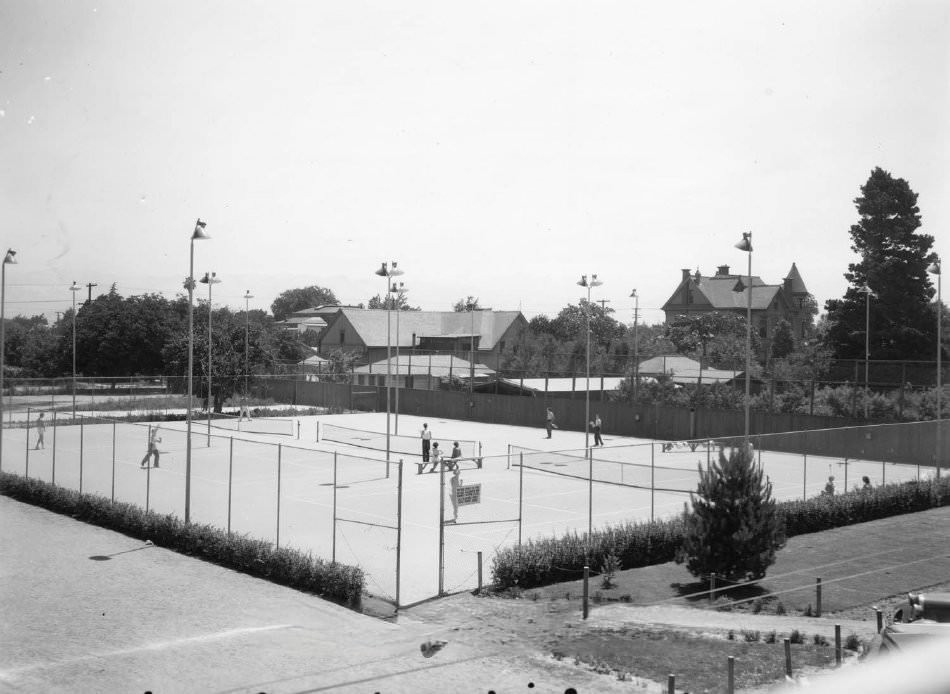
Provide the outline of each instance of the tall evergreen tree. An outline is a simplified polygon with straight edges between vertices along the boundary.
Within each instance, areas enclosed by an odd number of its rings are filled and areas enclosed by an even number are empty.
[[[930,303],[934,290],[926,269],[936,257],[931,250],[934,240],[932,236],[916,232],[921,224],[916,194],[904,179],[897,178],[878,167],[873,170],[855,202],[860,218],[857,224],[851,225],[852,250],[860,256],[860,262],[850,264],[845,277],[851,285],[842,299],[828,300],[825,307],[830,325],[826,342],[838,358],[862,358],[865,353],[866,326],[870,324],[869,343],[871,359],[928,359],[932,357],[937,322]],[[868,303],[863,287],[869,287],[875,294]]]
[[[704,578],[711,573],[730,581],[762,578],[774,560],[776,551],[784,545],[784,526],[773,499],[771,482],[765,479],[761,466],[755,463],[752,448],[740,447],[731,450],[728,457],[720,450],[718,462],[713,462],[707,470],[699,468],[700,480],[696,493],[692,495],[692,512],[687,514],[685,540],[676,558],[695,576]]]

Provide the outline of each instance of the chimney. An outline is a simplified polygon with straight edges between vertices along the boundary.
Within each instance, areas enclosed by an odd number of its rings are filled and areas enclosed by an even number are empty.
[[[684,282],[687,281],[691,278],[691,270],[689,269],[681,269],[682,276],[682,280],[680,280]]]
[[[792,277],[785,277],[783,280],[783,288],[785,292],[791,294],[792,290]]]
[[[729,265],[720,265],[717,269],[717,276],[729,276]]]

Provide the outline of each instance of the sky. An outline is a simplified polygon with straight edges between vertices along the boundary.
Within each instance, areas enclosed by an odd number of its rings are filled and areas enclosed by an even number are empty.
[[[949,128],[950,4],[941,0],[854,0],[783,2],[619,2],[286,1],[0,0],[0,243],[17,250],[18,265],[6,267],[5,315],[54,315],[71,307],[73,281],[99,292],[180,294],[189,269],[190,235],[199,216],[212,239],[194,244],[194,276],[217,272],[213,303],[243,310],[248,289],[251,308],[267,308],[283,290],[315,284],[332,289],[341,302],[356,304],[385,291],[386,281],[374,274],[383,261],[397,261],[412,306],[447,311],[458,298],[475,295],[484,307],[551,316],[586,294],[576,281],[595,272],[603,283],[590,294],[630,324],[637,290],[642,323],[657,323],[685,268],[711,275],[721,264],[746,273],[747,254],[732,247],[746,230],[753,233],[752,273],[779,284],[794,262],[818,305],[844,294],[848,264],[857,261],[848,231],[858,219],[853,200],[877,165],[907,181],[919,197],[923,226],[941,256],[950,252]]]

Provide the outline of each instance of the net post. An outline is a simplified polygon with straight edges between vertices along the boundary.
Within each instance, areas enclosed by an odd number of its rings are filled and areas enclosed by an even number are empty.
[[[511,466],[511,443],[507,444],[507,454],[506,459],[507,467],[508,468],[505,468],[510,470]]]
[[[53,423],[52,428],[53,432],[52,447],[52,483],[55,487],[56,458],[56,444],[57,422],[57,413],[54,409],[53,414]]]
[[[785,662],[785,673],[788,678],[792,678],[792,669],[791,654],[790,639],[786,638],[782,641],[784,642]]]
[[[116,468],[116,435],[117,421],[113,418],[112,425],[112,451],[111,484],[110,500],[112,504],[115,502],[115,490]]]
[[[83,478],[83,459],[84,437],[84,416],[79,414],[80,420],[80,443],[79,476],[79,493],[82,494]]]
[[[439,488],[440,492],[439,511],[439,552],[438,565],[439,569],[438,586],[438,594],[440,597],[444,595],[444,517],[445,487],[444,485],[445,481],[444,476],[445,468],[443,463],[440,463],[440,483]]]
[[[147,515],[149,513],[150,505],[150,478],[152,465],[151,462],[151,458],[149,458],[148,464],[146,470],[146,500],[145,511]]]
[[[25,477],[29,479],[29,445],[30,421],[31,409],[29,406],[27,409],[26,443],[25,444],[26,448],[25,455]]]
[[[233,437],[230,436],[229,443],[228,485],[227,508],[227,533],[230,537],[231,531],[232,506],[233,458],[233,447],[234,441]]]
[[[483,556],[482,551],[477,551],[477,570],[478,582],[477,584],[478,588],[477,592],[481,595],[483,584]]]
[[[842,660],[841,624],[835,624],[835,656],[836,666],[840,667]]]
[[[276,522],[276,537],[275,548],[279,549],[280,521],[280,507],[281,485],[281,473],[282,451],[282,444],[278,443],[277,469]]]
[[[728,656],[727,667],[727,690],[728,694],[734,694],[735,688],[735,656]]]
[[[519,469],[519,500],[518,523],[518,546],[520,547],[522,543],[523,515],[523,478],[524,466],[523,461],[524,453],[520,451],[519,456],[520,460]]]
[[[592,448],[587,448],[587,454],[589,465],[588,488],[588,543],[590,543],[592,539],[592,526],[593,504],[593,453]]]
[[[822,580],[820,577],[816,579],[816,617],[821,617],[822,613]]]
[[[316,420],[316,440],[315,438],[316,443],[320,443],[321,439],[321,424],[320,419]]]
[[[585,621],[588,617],[589,613],[589,566],[585,565],[583,568],[583,586],[582,609],[582,616]]]
[[[333,452],[333,486],[332,507],[333,511],[332,534],[332,562],[336,564],[336,536],[337,514],[337,482],[338,460],[338,452]]]
[[[397,525],[396,529],[397,533],[396,546],[396,573],[395,596],[395,608],[398,614],[400,602],[401,572],[402,525],[403,481],[403,459],[400,458],[399,463],[397,481]]]
[[[848,458],[846,457],[844,461],[844,465],[845,471],[844,480],[845,490],[847,489],[848,479]]]

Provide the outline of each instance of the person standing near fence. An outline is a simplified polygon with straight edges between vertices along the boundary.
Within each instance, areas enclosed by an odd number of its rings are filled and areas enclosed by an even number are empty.
[[[162,440],[159,435],[160,427],[156,425],[150,431],[148,443],[148,450],[141,462],[141,468],[145,468],[149,466],[150,459],[154,454],[154,467],[158,468],[160,453],[157,444]]]
[[[427,423],[424,423],[421,433],[422,449],[422,462],[429,462],[430,456],[430,450],[432,433],[429,429]]]
[[[455,441],[450,455],[451,461],[450,467],[453,469],[459,469],[458,460],[462,456],[462,452],[458,441]]]
[[[552,438],[552,433],[553,429],[557,428],[555,421],[555,415],[552,409],[549,406],[546,410],[545,421],[545,425],[548,439]]]
[[[44,416],[45,412],[40,412],[34,425],[37,433],[37,438],[34,450],[45,449],[45,430],[46,426]]]
[[[593,423],[594,445],[597,446],[603,446],[603,441],[601,436],[602,426],[602,421],[599,414],[595,414],[595,419],[594,417]]]
[[[459,501],[458,496],[460,484],[460,468],[456,465],[455,465],[452,476],[450,479],[450,490],[451,496],[450,501],[452,506],[453,516],[449,522],[455,523],[457,521]]]

